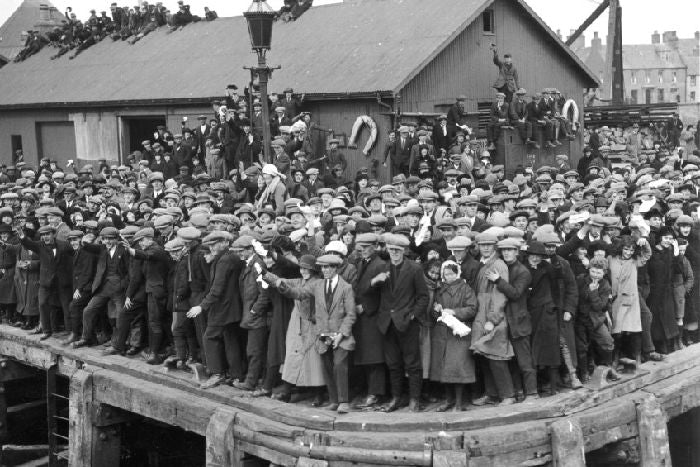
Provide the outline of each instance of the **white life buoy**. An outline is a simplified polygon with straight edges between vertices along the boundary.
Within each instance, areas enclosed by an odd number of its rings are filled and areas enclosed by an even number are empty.
[[[355,148],[357,147],[357,139],[363,125],[366,125],[370,131],[370,136],[362,152],[365,156],[369,156],[371,150],[376,142],[377,136],[377,125],[371,117],[367,115],[362,115],[357,118],[353,125],[351,134],[348,146]]]
[[[563,106],[561,111],[562,117],[570,121],[572,128],[576,129],[579,124],[579,110],[576,103],[573,99],[568,99]]]

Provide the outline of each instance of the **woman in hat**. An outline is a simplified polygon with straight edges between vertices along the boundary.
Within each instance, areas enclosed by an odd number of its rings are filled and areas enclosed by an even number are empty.
[[[315,327],[313,313],[313,299],[306,297],[294,299],[294,305],[287,328],[285,345],[286,349],[284,363],[282,371],[282,379],[286,389],[277,394],[273,398],[288,401],[291,393],[291,386],[310,387],[320,388],[312,405],[320,406],[325,382],[323,375],[323,365],[320,354],[316,351],[314,346],[317,334]],[[316,264],[316,258],[311,255],[305,255],[300,258],[299,263],[301,278],[293,279],[288,279],[284,281],[293,288],[302,287],[319,280]],[[274,282],[269,284],[275,286]]]
[[[22,329],[29,330],[36,328],[39,322],[39,308],[38,301],[39,275],[40,263],[38,254],[18,244],[10,247],[15,250],[17,260],[14,281],[17,301],[16,312],[21,317],[14,325],[21,325]],[[27,237],[35,239],[39,226],[37,220],[32,218],[26,220],[22,226]]]
[[[474,383],[476,379],[476,369],[470,348],[471,340],[469,335],[454,334],[458,331],[449,323],[453,318],[466,325],[470,325],[476,315],[477,307],[476,296],[465,280],[461,278],[461,271],[459,265],[453,261],[445,261],[441,267],[441,283],[436,293],[433,307],[430,311],[435,324],[431,332],[431,347],[430,380],[444,384],[446,400],[435,409],[440,412],[446,411],[453,407],[455,412],[463,410],[463,399],[464,385]]]
[[[653,317],[651,327],[651,336],[657,350],[664,355],[673,351],[673,341],[679,334],[679,326],[683,325],[682,319],[677,320],[675,316],[672,281],[674,269],[678,260],[678,245],[672,228],[664,226],[657,231],[657,244],[653,250],[652,255],[647,265],[650,281],[650,292],[648,300],[648,305]]]
[[[284,181],[285,176],[279,173],[277,167],[272,164],[266,164],[262,170],[262,178],[265,183],[259,198],[256,202],[256,208],[259,209],[267,205],[271,205],[274,210],[279,214],[284,214],[284,202],[287,196],[287,190]]]

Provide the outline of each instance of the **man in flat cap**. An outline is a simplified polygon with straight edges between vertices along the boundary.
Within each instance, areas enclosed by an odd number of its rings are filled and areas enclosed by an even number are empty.
[[[409,242],[408,238],[395,234],[384,234],[384,241],[391,261],[385,271],[378,274],[371,279],[371,285],[380,289],[380,303],[377,318],[377,324],[384,337],[384,351],[386,364],[389,368],[392,398],[382,409],[388,412],[397,410],[400,406],[403,389],[403,375],[408,374],[409,400],[409,410],[419,411],[422,380],[421,360],[419,338],[420,324],[424,319],[428,304],[428,290],[421,267],[413,261],[404,258]]]
[[[491,44],[490,48],[493,54],[493,64],[498,67],[499,71],[498,77],[493,84],[493,88],[504,94],[504,98],[507,103],[511,103],[513,95],[520,86],[519,83],[518,72],[512,61],[512,56],[507,53],[503,55],[503,60],[499,59],[498,49],[495,44]]]
[[[502,92],[498,92],[494,103],[492,104],[490,112],[490,119],[487,128],[487,139],[489,144],[487,150],[492,151],[496,149],[496,143],[500,135],[502,127],[509,125],[509,104],[505,101],[506,95]]]

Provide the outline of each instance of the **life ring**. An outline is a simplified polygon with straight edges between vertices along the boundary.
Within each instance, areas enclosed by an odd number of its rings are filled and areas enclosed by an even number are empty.
[[[570,122],[573,129],[576,130],[579,124],[579,111],[578,107],[576,103],[573,99],[568,99],[563,106],[561,112],[562,117],[566,119]],[[571,115],[571,118],[568,117]]]
[[[371,117],[367,115],[362,115],[357,118],[353,125],[348,147],[357,148],[357,139],[363,125],[366,125],[370,130],[370,136],[362,152],[365,156],[369,156],[371,150],[375,145],[377,138],[377,125]]]

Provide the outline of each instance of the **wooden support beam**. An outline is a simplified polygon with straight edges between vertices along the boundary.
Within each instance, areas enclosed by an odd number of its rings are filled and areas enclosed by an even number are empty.
[[[97,403],[92,405],[92,422],[94,426],[103,427],[120,424],[136,420],[143,418],[137,414],[105,404]]]
[[[637,420],[639,428],[640,462],[638,467],[650,467],[671,466],[671,461],[668,437],[666,416],[655,396],[651,395],[637,403]]]
[[[585,457],[583,433],[577,420],[569,418],[555,421],[551,426],[553,467],[586,467]]]
[[[237,413],[233,408],[222,406],[214,412],[210,419],[209,423],[206,430],[206,467],[224,467],[234,465],[240,465],[243,455],[234,439],[234,426]]]
[[[604,0],[594,11],[565,42],[566,46],[571,46],[576,39],[602,14],[609,5],[610,1],[608,0]]]
[[[123,427],[120,425],[112,425],[103,427],[92,426],[92,461],[94,466],[107,467],[120,467],[122,431]]]
[[[83,370],[77,370],[70,379],[69,400],[69,464],[73,467],[92,467],[92,439],[93,433],[91,419],[91,411],[93,395],[93,387],[92,374]]]

